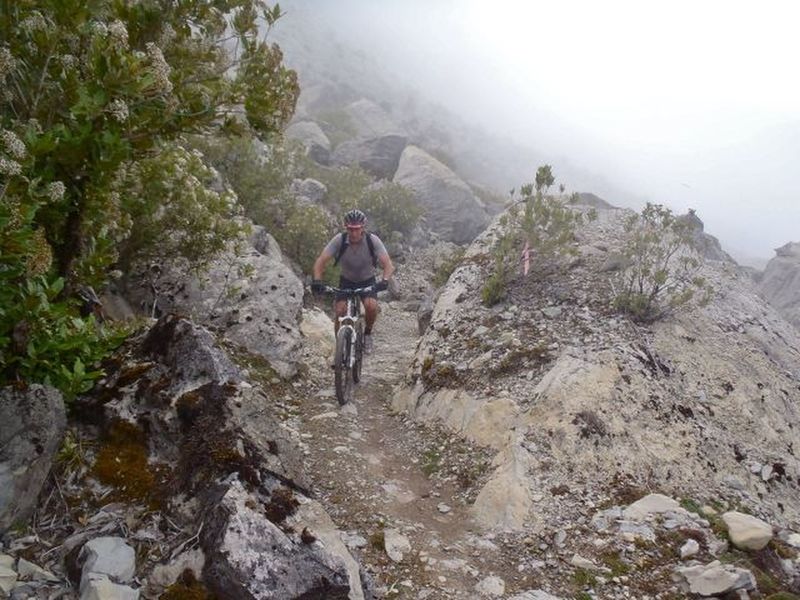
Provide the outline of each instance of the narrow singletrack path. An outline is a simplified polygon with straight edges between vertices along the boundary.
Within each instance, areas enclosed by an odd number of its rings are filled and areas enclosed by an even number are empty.
[[[399,302],[381,302],[382,311],[374,332],[375,349],[365,360],[362,382],[357,386],[353,403],[340,408],[335,399],[332,370],[320,359],[309,365],[312,391],[300,399],[293,425],[298,429],[307,448],[306,466],[313,486],[356,557],[370,570],[376,586],[390,598],[476,598],[475,585],[492,574],[505,580],[506,593],[523,585],[524,576],[518,572],[513,550],[503,537],[480,531],[469,518],[469,504],[488,468],[491,455],[446,432],[436,424],[416,424],[406,415],[391,412],[392,392],[402,381],[418,342],[416,315],[403,309]],[[384,544],[392,540],[396,531],[409,543],[401,559],[388,557]]]

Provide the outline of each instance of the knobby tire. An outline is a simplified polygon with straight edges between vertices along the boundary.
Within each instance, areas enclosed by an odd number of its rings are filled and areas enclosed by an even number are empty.
[[[335,380],[336,396],[340,405],[346,404],[352,396],[353,382],[352,372],[349,366],[349,356],[351,349],[351,340],[352,332],[348,329],[341,329],[338,333],[336,340],[335,367]]]
[[[359,327],[357,338],[354,349],[355,353],[355,359],[352,371],[352,375],[354,383],[359,383],[361,376],[363,360],[363,354],[364,340],[363,327]]]

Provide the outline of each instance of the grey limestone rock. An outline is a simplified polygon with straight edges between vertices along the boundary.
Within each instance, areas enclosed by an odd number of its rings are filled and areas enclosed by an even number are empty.
[[[37,497],[45,481],[55,455],[61,442],[66,424],[66,415],[63,399],[60,393],[53,388],[33,383],[24,390],[11,386],[0,389],[0,488],[0,534],[16,523],[23,523],[35,508]]]
[[[427,226],[444,240],[460,244],[472,241],[489,223],[489,216],[482,201],[475,195],[468,185],[446,166],[418,147],[409,144],[403,152],[393,181],[405,186],[412,191],[425,212]]]
[[[800,243],[790,243],[776,249],[776,256],[769,261],[759,282],[758,287],[759,293],[772,305],[791,323],[800,330]]]
[[[388,134],[380,137],[346,141],[338,145],[333,153],[332,162],[337,165],[357,165],[373,176],[380,179],[391,179],[397,170],[401,155],[407,144],[407,137],[396,134]]]
[[[307,154],[311,159],[320,164],[325,165],[329,164],[331,147],[330,141],[318,124],[312,121],[300,121],[291,124],[286,130],[285,134],[289,139],[293,139],[301,142],[304,146]]]

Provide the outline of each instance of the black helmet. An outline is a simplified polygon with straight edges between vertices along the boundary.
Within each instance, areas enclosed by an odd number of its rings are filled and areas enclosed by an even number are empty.
[[[357,209],[353,209],[346,213],[344,220],[345,225],[361,225],[363,226],[366,222],[366,215],[361,210]]]

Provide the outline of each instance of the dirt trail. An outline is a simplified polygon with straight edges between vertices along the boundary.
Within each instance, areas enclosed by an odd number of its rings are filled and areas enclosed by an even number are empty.
[[[403,414],[393,414],[390,405],[393,387],[401,381],[418,341],[415,314],[403,310],[399,303],[384,303],[375,334],[375,349],[365,362],[362,383],[357,386],[353,404],[339,409],[333,390],[333,373],[322,364],[309,365],[315,391],[300,401],[296,424],[307,446],[309,475],[320,498],[339,528],[346,533],[352,551],[371,573],[378,588],[384,587],[388,598],[476,598],[475,584],[492,574],[505,580],[506,594],[524,584],[508,540],[478,531],[469,518],[468,505],[488,464],[490,456],[434,426],[415,424]],[[400,561],[388,558],[383,541],[392,537],[391,529],[399,531],[411,544]]]

